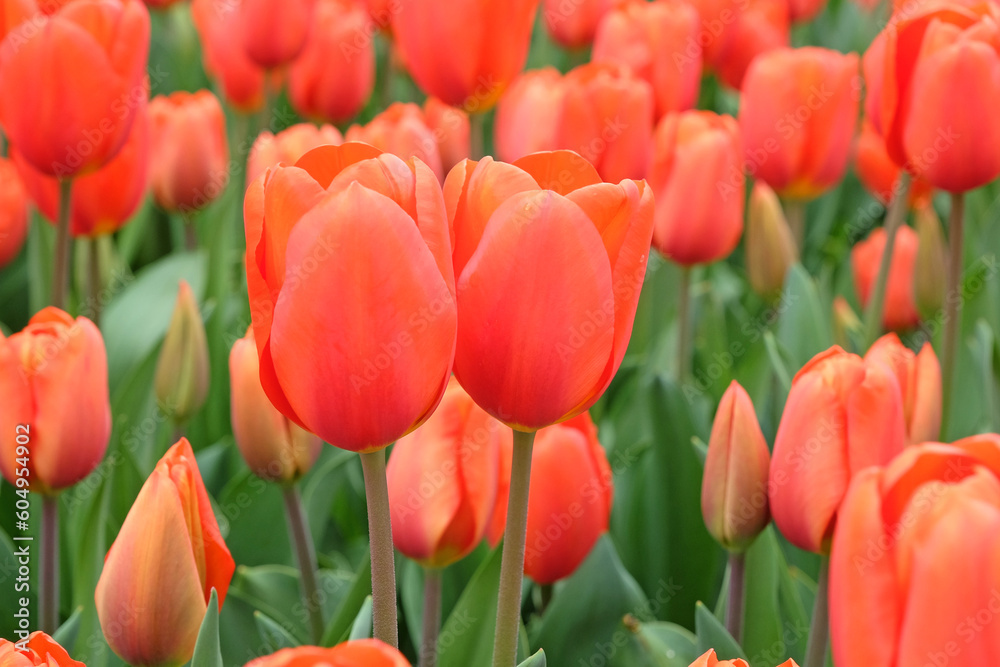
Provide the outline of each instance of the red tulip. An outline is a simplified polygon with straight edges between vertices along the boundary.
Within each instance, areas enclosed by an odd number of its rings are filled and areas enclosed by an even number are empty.
[[[742,89],[745,74],[756,56],[788,46],[790,41],[789,6],[787,0],[723,0],[724,7],[712,23],[705,23],[709,20],[702,9],[703,27],[703,33],[715,34],[713,30],[721,30],[721,36],[710,40],[705,49],[705,59],[708,67],[716,72],[720,80],[735,90]],[[731,9],[735,2],[737,9]]]
[[[828,0],[788,0],[789,10],[789,18],[794,23],[804,23],[808,22],[817,16],[826,6]]]
[[[452,106],[459,106],[470,113],[486,111],[494,105],[511,81],[521,70],[527,57],[538,0],[456,0],[452,2],[441,2],[437,0],[410,0],[400,3],[392,19],[394,37],[408,69],[421,89]]]
[[[768,51],[754,60],[743,83],[739,120],[744,142],[749,173],[770,185],[781,197],[804,200],[815,198],[840,181],[844,173],[852,144],[858,111],[858,56],[814,47]]]
[[[468,114],[461,110],[447,105],[435,97],[428,97],[423,106],[424,119],[427,126],[431,129],[436,141],[441,159],[444,174],[448,172],[457,164],[463,160],[469,158],[471,153],[470,122]]]
[[[541,151],[555,150],[566,93],[562,75],[556,68],[550,66],[541,69],[527,71],[515,79],[497,107],[494,124],[495,146],[498,158],[504,161],[511,162],[525,155]]]
[[[430,167],[440,181],[445,177],[437,141],[434,133],[427,124],[420,108],[416,104],[396,102],[379,114],[363,127],[355,125],[347,130],[346,140],[363,142],[404,159],[414,157]]]
[[[0,414],[0,470],[11,484],[15,484],[17,449],[27,437],[31,453],[27,464],[32,491],[51,495],[86,478],[103,458],[111,432],[111,414],[109,401],[106,352],[100,332],[90,320],[80,317],[75,320],[65,312],[49,306],[33,316],[24,330],[0,341],[0,402],[4,407]]]
[[[217,591],[220,608],[224,601],[235,566],[233,559],[221,535],[190,444],[182,437],[160,460],[142,487],[106,557],[95,595],[97,613],[106,639],[116,654],[132,666],[184,664],[190,659],[213,589]]]
[[[1000,527],[1000,435],[986,434],[964,439],[950,445],[929,443],[909,448],[884,468],[863,470],[856,478],[841,509],[830,562],[830,605],[832,649],[837,667],[952,665],[992,665],[1000,661],[1000,636],[991,626],[1000,610],[1000,572],[997,567]]]
[[[289,98],[295,110],[302,116],[332,122],[341,122],[354,117],[363,107],[371,94],[375,80],[375,54],[369,17],[365,8],[355,0],[318,0],[315,8],[314,27],[304,49],[291,65],[289,72]]]
[[[480,543],[488,526],[496,501],[500,443],[511,440],[511,432],[476,405],[453,377],[439,407],[423,425],[396,443],[388,463],[387,477],[394,544],[401,553],[427,567],[442,568],[465,557]]]
[[[454,236],[454,263],[458,286],[458,344],[454,373],[473,399],[490,414],[516,428],[528,431],[563,421],[588,409],[604,391],[623,360],[646,267],[653,222],[652,194],[645,183],[626,180],[617,185],[602,183],[591,165],[574,153],[561,152],[533,154],[511,165],[487,159],[464,162],[451,171],[445,184],[445,196]]]
[[[601,22],[594,43],[592,58],[594,62],[620,63],[628,66],[651,85],[654,94],[656,118],[660,118],[667,113],[692,108],[697,101],[702,71],[701,49],[698,39],[701,28],[701,19],[695,8],[684,0],[655,0],[654,2],[634,1],[621,3],[606,15]]]
[[[257,112],[263,105],[265,96],[265,84],[278,89],[277,81],[269,81],[265,69],[253,62],[244,50],[239,33],[232,28],[238,14],[238,5],[210,0],[191,0],[191,15],[200,39],[205,71],[218,81],[222,94],[231,105],[245,113]]]
[[[540,584],[550,584],[571,575],[585,559],[602,534],[608,530],[613,495],[612,476],[605,452],[597,438],[597,431],[588,413],[584,413],[566,422],[544,428],[537,433],[532,456],[532,477],[529,498],[524,573]],[[495,546],[503,535],[506,519],[513,441],[505,440],[503,445],[499,493],[489,532],[489,542]]]
[[[83,663],[72,659],[64,648],[51,637],[42,631],[34,631],[22,641],[14,642],[4,639],[0,639],[0,666],[5,667],[86,667]]]
[[[148,11],[139,0],[74,0],[46,18],[31,18],[24,30],[14,29],[0,47],[0,123],[14,146],[35,169],[49,175],[71,177],[94,170],[110,161],[124,145],[141,102],[146,98],[145,76],[150,28]]]
[[[542,14],[546,29],[553,40],[565,48],[578,49],[587,46],[593,41],[601,20],[614,6],[614,0],[574,0],[568,3],[564,0],[542,0]]]
[[[206,89],[193,94],[181,91],[153,98],[149,106],[152,131],[151,181],[154,197],[159,205],[169,211],[188,211],[202,208],[221,194],[229,180],[229,157],[224,114],[217,98]]]
[[[894,244],[882,318],[884,328],[890,330],[904,330],[917,326],[921,318],[915,302],[914,289],[914,271],[918,247],[918,238],[913,229],[904,225],[899,228]],[[886,240],[886,231],[882,228],[877,228],[864,240],[856,244],[852,250],[851,261],[855,285],[862,305],[867,306],[878,272]]]
[[[308,151],[323,145],[338,145],[344,142],[339,130],[331,125],[323,125],[319,127],[309,123],[298,123],[276,134],[265,130],[257,136],[249,155],[247,167],[247,182],[252,184],[268,167],[274,167],[281,163],[292,165]]]
[[[824,552],[828,550],[839,508],[852,478],[866,467],[885,464],[904,448],[906,437],[903,402],[899,385],[890,368],[878,361],[866,361],[835,346],[813,358],[796,375],[786,402],[774,444],[770,476],[770,506],[776,525],[791,543],[807,551]]]
[[[860,180],[867,190],[884,206],[888,206],[898,191],[901,168],[894,163],[888,154],[884,139],[879,135],[871,121],[865,118],[862,124],[862,129],[858,139],[855,155],[855,169]],[[929,183],[918,177],[909,184],[908,200],[910,207],[919,208],[928,205],[933,191]]]
[[[865,355],[865,361],[879,361],[889,366],[897,378],[902,394],[908,444],[912,444],[936,440],[940,431],[942,404],[941,368],[931,343],[925,342],[917,354],[902,344],[894,332],[878,338]]]
[[[251,61],[261,68],[272,69],[288,64],[298,57],[305,47],[314,19],[315,0],[238,0],[236,22],[229,27],[238,32],[243,49]]]
[[[262,385],[271,402],[289,419],[333,445],[358,452],[376,451],[401,437],[429,418],[446,388],[455,352],[456,311],[447,219],[440,187],[432,172],[420,160],[405,161],[364,144],[348,143],[338,146],[322,146],[306,154],[295,165],[270,168],[248,188],[244,208],[247,244],[247,279]]]
[[[5,266],[18,256],[26,238],[28,229],[28,199],[26,189],[12,161],[5,158],[0,158],[0,267]]]
[[[304,646],[283,649],[271,655],[252,660],[244,667],[315,667],[320,665],[332,667],[410,667],[409,663],[401,653],[376,639],[363,639],[350,641],[332,648],[323,648],[311,646]]]
[[[738,126],[732,117],[705,111],[690,111],[666,116],[656,128],[653,162],[648,181],[656,197],[655,222],[652,245],[666,257],[685,266],[716,261],[729,255],[738,243],[742,233],[745,192],[745,181],[742,170],[743,150]]]

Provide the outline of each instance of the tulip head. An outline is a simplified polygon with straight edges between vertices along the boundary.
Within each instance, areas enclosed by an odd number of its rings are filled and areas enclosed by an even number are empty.
[[[346,140],[367,143],[385,152],[390,153],[404,160],[415,157],[431,169],[441,182],[445,177],[440,153],[434,131],[428,126],[421,108],[415,104],[395,102],[364,126],[353,125],[346,133]]]
[[[882,325],[889,330],[903,330],[918,326],[921,316],[916,305],[914,293],[914,272],[918,249],[917,233],[911,228],[904,225],[898,229],[893,249],[882,317]],[[861,304],[866,307],[875,283],[886,241],[885,228],[878,228],[871,233],[868,238],[856,244],[851,253],[851,262],[855,285]]]
[[[24,642],[14,642],[4,639],[0,639],[0,666],[5,667],[86,667],[83,663],[72,659],[64,648],[60,645],[49,635],[41,631],[36,631],[31,633]]]
[[[719,660],[714,649],[710,649],[688,667],[749,667],[747,662],[742,659],[724,660]],[[794,660],[790,659],[777,667],[799,667]]]
[[[277,166],[281,163],[292,165],[307,152],[322,145],[339,145],[344,142],[340,131],[332,125],[326,124],[318,127],[310,123],[297,123],[274,135],[266,130],[258,135],[249,154],[247,168],[247,182],[252,183],[268,168]]]
[[[773,295],[782,289],[788,269],[798,261],[798,249],[778,198],[772,189],[761,180],[754,184],[751,193],[747,218],[746,251],[745,259],[747,271],[753,289],[763,295]]]
[[[941,309],[944,300],[947,268],[947,243],[943,237],[940,221],[932,206],[928,204],[915,210],[914,214],[918,238],[914,272],[914,294],[918,310],[925,318],[930,319]]]
[[[428,97],[423,106],[423,114],[426,125],[431,129],[438,147],[444,174],[448,172],[461,161],[470,157],[471,151],[471,129],[469,115],[460,109],[452,107],[433,97]]]
[[[328,665],[332,667],[410,667],[410,664],[400,652],[376,639],[362,639],[349,641],[331,648],[324,648],[312,646],[303,646],[282,649],[271,655],[257,658],[248,663],[245,667],[311,667],[317,665]]]
[[[787,47],[790,41],[789,3],[784,0],[732,0],[712,1],[700,0],[699,5],[721,7],[712,22],[702,11],[703,26],[712,26],[712,30],[702,30],[712,36],[720,22],[723,27],[720,35],[709,40],[705,48],[706,62],[716,73],[720,80],[734,90],[741,90],[747,70],[756,57],[767,52]]]
[[[0,268],[9,263],[19,254],[27,236],[28,228],[28,198],[25,186],[13,162],[6,158],[0,158]]]
[[[265,69],[273,69],[290,63],[298,57],[305,47],[314,19],[315,0],[238,0],[235,22],[231,22],[230,29],[235,29],[245,53],[254,64]]]
[[[181,438],[161,459],[141,489],[106,557],[95,595],[97,613],[106,639],[114,652],[129,664],[139,666],[179,665],[189,660],[213,589],[217,592],[221,607],[236,565],[221,535],[191,447],[186,438]]]
[[[865,361],[876,361],[886,364],[896,376],[901,390],[908,443],[913,444],[937,440],[940,431],[942,406],[942,384],[941,371],[938,359],[930,343],[926,341],[917,354],[902,344],[895,333],[890,333],[877,340],[865,355]]]
[[[554,67],[549,66],[525,72],[515,79],[498,104],[494,124],[495,148],[499,159],[506,162],[513,162],[521,157],[535,152],[552,150],[556,148],[566,92],[562,74]]]
[[[270,81],[266,71],[249,58],[243,48],[240,34],[233,29],[233,22],[237,17],[238,5],[221,5],[214,0],[191,0],[191,15],[201,43],[204,69],[215,80],[228,103],[243,113],[254,113],[263,106],[265,85],[279,86],[281,81]]]
[[[208,347],[204,326],[196,298],[187,282],[182,280],[179,285],[178,295],[168,329],[159,355],[154,382],[155,391],[161,409],[179,423],[183,423],[201,408],[207,398],[209,383],[209,370]]]
[[[580,49],[592,43],[602,19],[615,5],[614,0],[576,0],[572,3],[567,3],[562,0],[542,0],[542,15],[545,27],[549,35],[557,44],[567,49]]]

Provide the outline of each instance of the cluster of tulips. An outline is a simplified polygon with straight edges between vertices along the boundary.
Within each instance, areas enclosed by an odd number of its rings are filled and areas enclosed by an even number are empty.
[[[794,374],[770,447],[749,394],[735,381],[721,397],[705,454],[701,507],[706,529],[729,554],[724,628],[738,643],[744,630],[745,553],[772,521],[793,547],[822,556],[804,665],[848,667],[1000,662],[1000,634],[977,617],[1000,614],[1000,434],[974,434],[942,444],[956,379],[962,307],[964,195],[1000,176],[1000,132],[983,115],[1000,101],[1000,6],[991,2],[915,0],[898,7],[863,55],[791,45],[791,25],[811,21],[825,6],[815,0],[511,0],[432,2],[428,0],[192,0],[188,7],[158,0],[0,0],[0,267],[21,256],[33,207],[56,227],[48,301],[19,332],[0,337],[0,470],[16,498],[42,498],[38,622],[18,637],[0,642],[0,667],[80,665],[52,637],[60,626],[59,494],[93,474],[107,454],[113,424],[105,343],[100,329],[101,255],[95,238],[113,238],[152,194],[158,214],[178,220],[187,251],[199,248],[198,220],[233,186],[242,204],[249,328],[241,328],[229,353],[230,419],[235,442],[249,471],[281,489],[313,646],[289,647],[248,662],[251,667],[306,665],[402,667],[397,618],[396,551],[422,567],[425,602],[419,664],[434,667],[441,620],[443,571],[483,544],[502,549],[493,650],[494,667],[514,667],[519,656],[524,575],[544,589],[574,574],[610,527],[614,495],[612,468],[591,413],[624,362],[652,250],[679,268],[676,376],[683,383],[692,366],[691,271],[727,259],[742,242],[747,282],[763,299],[773,299],[811,241],[805,206],[843,183],[849,165],[886,211],[884,226],[852,237],[851,268],[863,322],[842,297],[833,306],[841,344],[819,353]],[[236,570],[186,427],[209,398],[209,348],[202,310],[190,285],[182,281],[156,366],[153,393],[177,436],[146,478],[105,557],[93,601],[107,645],[130,666],[195,664]],[[367,504],[371,567],[371,633],[336,646],[322,647],[327,620],[317,597],[317,558],[298,488],[326,444],[360,455]],[[150,96],[150,12],[189,11],[215,89]],[[582,65],[523,71],[538,16],[551,38]],[[387,91],[407,73],[427,98],[422,104],[382,101],[367,122],[351,124],[376,93],[376,68]],[[704,75],[712,74],[740,104],[736,116],[696,108]],[[255,113],[267,126],[231,157],[227,116],[245,127]],[[894,332],[943,326],[939,357],[930,341],[913,351]],[[281,95],[304,122],[272,128]],[[88,295],[73,289],[71,259],[89,264]],[[719,660],[714,647],[690,665],[748,667],[743,659]],[[946,243],[933,202],[950,196]],[[94,252],[72,254],[74,238]]]

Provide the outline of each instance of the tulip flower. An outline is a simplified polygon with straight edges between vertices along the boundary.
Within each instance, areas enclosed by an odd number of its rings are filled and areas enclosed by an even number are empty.
[[[1000,641],[991,626],[1000,610],[1000,578],[996,566],[1000,532],[1000,436],[985,433],[950,444],[929,443],[908,448],[884,468],[871,468],[858,474],[842,506],[833,543],[830,570],[830,608],[833,655],[837,667],[868,667],[874,665],[991,665],[1000,660]]]
[[[563,0],[542,0],[542,14],[547,32],[556,43],[567,49],[579,49],[588,45],[593,41],[601,20],[614,6],[614,0],[578,0],[568,3]]]
[[[288,64],[298,57],[305,47],[314,20],[314,11],[317,0],[238,0],[235,21],[230,27],[238,33],[243,50],[252,62],[263,69],[272,69]]]
[[[289,71],[289,98],[294,109],[302,116],[332,122],[340,122],[350,119],[362,109],[372,92],[375,81],[375,52],[367,10],[356,0],[317,0],[311,34],[302,53],[294,60]]]
[[[431,130],[435,138],[440,156],[444,173],[448,172],[457,164],[471,155],[470,127],[470,120],[468,114],[461,110],[447,105],[436,98],[430,96],[425,102],[423,108],[424,119],[426,124]]]
[[[153,666],[185,663],[191,658],[200,627],[214,588],[222,607],[235,567],[234,561],[221,535],[191,447],[187,439],[181,438],[160,460],[142,487],[106,557],[95,595],[97,613],[106,640],[117,655],[130,665]]]
[[[771,188],[759,180],[754,185],[751,192],[747,222],[745,257],[747,272],[751,285],[756,292],[763,295],[773,295],[782,289],[788,269],[798,261],[798,252],[796,243],[777,196]]]
[[[890,333],[877,340],[865,355],[865,361],[880,361],[890,367],[895,375],[901,389],[908,444],[912,444],[936,440],[940,431],[942,394],[940,365],[931,343],[925,342],[917,354],[902,344],[895,333]]]
[[[158,205],[169,211],[188,212],[202,208],[221,194],[229,180],[229,157],[224,114],[217,98],[209,91],[203,90],[193,94],[181,91],[153,98],[149,107],[152,131],[152,151],[151,178],[153,194]]]
[[[314,646],[303,646],[283,649],[271,655],[258,658],[247,663],[245,667],[310,667],[314,665],[328,665],[332,667],[410,667],[410,663],[395,649],[375,639],[353,640],[331,648],[322,648]]]
[[[688,667],[749,667],[748,663],[743,659],[725,660],[719,660],[714,649],[710,649]],[[777,667],[799,667],[794,660],[790,659]]]
[[[515,79],[499,103],[495,116],[494,129],[496,154],[500,160],[511,162],[525,155],[542,151],[554,150],[557,145],[557,140],[566,93],[562,74],[552,66],[526,72]]]
[[[941,223],[930,204],[917,209],[914,213],[918,239],[914,273],[914,294],[918,309],[927,319],[939,312],[944,300],[947,268],[947,248],[941,229]]]
[[[750,174],[771,186],[782,197],[795,200],[807,200],[815,198],[840,181],[846,168],[857,119],[859,96],[856,86],[859,72],[858,56],[815,47],[769,51],[755,59],[748,70],[743,85],[739,120]]]
[[[393,0],[362,0],[372,22],[382,31],[391,37],[391,25],[392,19],[398,8],[398,4]]]
[[[807,23],[817,16],[826,6],[828,0],[789,0],[789,18],[794,23]]]
[[[658,119],[668,113],[692,108],[697,101],[702,71],[701,49],[698,39],[701,28],[701,19],[696,9],[684,0],[656,0],[652,2],[626,2],[618,5],[606,15],[601,22],[595,38],[592,58],[594,62],[620,63],[628,66],[651,85],[655,101],[655,114]]]
[[[0,47],[0,122],[11,142],[27,162],[44,174],[67,179],[91,171],[109,162],[124,145],[141,100],[146,96],[145,78],[150,30],[148,11],[139,0],[75,0],[44,19],[31,17],[32,29],[19,32]]]
[[[111,414],[109,401],[106,354],[102,337],[96,326],[84,316],[75,319],[59,309],[48,307],[33,316],[24,330],[0,341],[0,401],[5,407],[0,413],[0,470],[11,484],[15,483],[17,434],[22,432],[29,437],[31,454],[28,462],[30,490],[44,494],[54,494],[84,479],[103,458],[111,432]],[[27,425],[27,431],[17,428],[18,424]]]
[[[770,472],[769,502],[776,525],[791,543],[805,550],[821,553],[827,552],[840,505],[852,478],[865,467],[885,464],[904,448],[906,437],[903,399],[897,379],[889,367],[878,361],[867,361],[836,346],[817,355],[800,370],[793,380],[775,439]]]
[[[0,158],[0,267],[7,265],[18,256],[27,236],[28,228],[28,199],[25,187],[13,162],[5,158]]]
[[[343,137],[337,128],[328,124],[317,127],[310,123],[297,123],[276,134],[265,130],[258,135],[250,151],[247,166],[247,182],[252,184],[267,168],[276,167],[280,163],[292,165],[307,152],[322,145],[338,145],[343,143]]]
[[[724,9],[709,23],[702,9],[703,27],[702,34],[714,35],[716,30],[721,31],[721,36],[709,40],[705,48],[705,57],[708,68],[713,69],[721,81],[735,90],[741,90],[746,72],[753,61],[759,55],[788,46],[790,41],[789,3],[784,0],[732,0],[723,3]],[[709,4],[702,0],[698,4],[703,6]]]
[[[855,169],[860,180],[867,190],[884,206],[888,206],[897,193],[901,191],[900,177],[901,170],[888,155],[884,139],[879,135],[872,122],[867,118],[863,120],[861,132],[858,138],[855,154]],[[911,207],[920,208],[928,205],[932,194],[932,187],[925,181],[918,178],[910,184],[908,192],[908,202]]]
[[[204,69],[213,78],[217,80],[222,93],[228,103],[243,113],[254,113],[262,107],[265,99],[265,84],[277,88],[275,81],[269,81],[265,69],[252,61],[243,48],[240,36],[233,28],[234,21],[237,17],[238,5],[225,4],[212,0],[191,0],[191,15],[201,43]]]
[[[72,659],[64,648],[57,643],[52,637],[41,631],[34,631],[23,641],[14,642],[4,639],[0,639],[0,664],[4,667],[86,667],[83,663]]]
[[[410,0],[400,3],[392,19],[393,34],[407,68],[421,89],[450,105],[460,107],[470,113],[484,112],[493,107],[511,81],[522,69],[527,57],[538,0],[460,0],[444,3],[434,0]]]
[[[902,330],[917,326],[921,320],[914,298],[914,270],[918,247],[918,238],[913,229],[904,225],[898,229],[893,250],[882,318],[883,327],[890,330]],[[862,306],[867,305],[879,268],[886,240],[886,231],[879,227],[871,233],[867,239],[856,244],[851,253],[851,261],[855,284]]]
[[[155,392],[161,408],[179,424],[184,423],[203,406],[208,394],[209,380],[208,346],[204,326],[196,299],[187,282],[181,279],[174,309],[158,359],[154,382]]]
[[[416,104],[396,102],[379,114],[363,127],[355,125],[348,129],[345,137],[347,141],[355,141],[367,143],[379,149],[403,159],[417,158],[431,169],[437,177],[439,181],[443,181],[444,175],[441,158],[434,132],[427,124],[420,108]]]

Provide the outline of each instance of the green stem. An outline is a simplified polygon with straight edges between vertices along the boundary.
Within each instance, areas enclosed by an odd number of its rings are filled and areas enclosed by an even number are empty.
[[[73,180],[68,178],[59,181],[59,207],[53,275],[52,296],[52,305],[65,311],[67,299],[69,284],[70,238],[69,228],[70,222],[72,187]]]
[[[484,157],[485,145],[485,112],[477,111],[469,112],[470,130],[470,157],[474,160],[478,160]]]
[[[539,614],[543,614],[548,607],[552,600],[554,587],[553,584],[545,584],[540,586],[540,603]]]
[[[961,284],[964,244],[964,193],[952,193],[952,204],[949,219],[949,260],[945,301],[945,316],[942,361],[942,388],[943,404],[942,433],[946,432],[950,421],[955,369],[957,361],[958,341],[961,331],[961,313],[962,307]]]
[[[729,553],[729,568],[730,572],[728,598],[726,610],[726,628],[731,635],[738,643],[742,643],[743,619],[745,588],[745,553]]]
[[[59,626],[59,504],[57,496],[43,495],[41,535],[41,567],[39,583],[40,628],[47,633],[52,635]]]
[[[182,213],[182,222],[184,231],[185,245],[185,249],[190,252],[195,252],[198,248],[197,232],[193,218],[187,213]]]
[[[395,571],[394,555],[386,475],[386,460],[384,448],[377,451],[360,454],[364,476],[367,501],[371,555],[374,637],[393,647],[398,647]]]
[[[442,573],[440,569],[428,568],[424,570],[424,600],[422,638],[419,667],[435,667],[437,659],[437,644],[441,620]]]
[[[691,334],[690,296],[691,286],[691,267],[681,267],[681,276],[678,307],[678,337],[676,367],[678,381],[682,383],[687,379],[691,365],[691,352],[690,348]]]
[[[304,605],[308,613],[312,639],[314,644],[319,645],[323,637],[324,627],[323,615],[317,582],[317,564],[314,545],[303,508],[300,495],[296,484],[283,485],[283,495],[291,542],[298,564]]]
[[[893,251],[898,230],[905,216],[910,180],[909,173],[903,170],[899,180],[899,184],[887,214],[884,225],[886,236],[885,243],[876,280],[868,299],[868,303],[864,316],[865,345],[870,346],[881,332],[886,291],[891,268]]]
[[[793,234],[797,249],[801,255],[804,248],[805,236],[805,204],[800,201],[785,201],[784,204],[786,218]]]
[[[825,667],[829,641],[829,603],[828,599],[829,587],[829,555],[824,555],[821,563],[818,583],[806,652],[804,667]]]
[[[396,67],[393,52],[394,45],[392,39],[384,39],[385,47],[381,65],[383,74],[379,94],[379,106],[380,110],[385,110],[393,102],[393,94],[394,82],[396,75]]]
[[[101,254],[98,239],[93,238],[88,241],[88,275],[89,307],[85,309],[85,313],[99,327],[102,308],[101,298],[102,286]]]
[[[263,87],[264,102],[258,120],[257,134],[267,131],[274,132],[271,121],[278,94],[272,81],[272,70],[266,70]]]
[[[519,631],[521,592],[525,552],[532,452],[535,433],[514,430],[513,452],[506,524],[503,545],[493,659],[493,667],[515,667]]]

